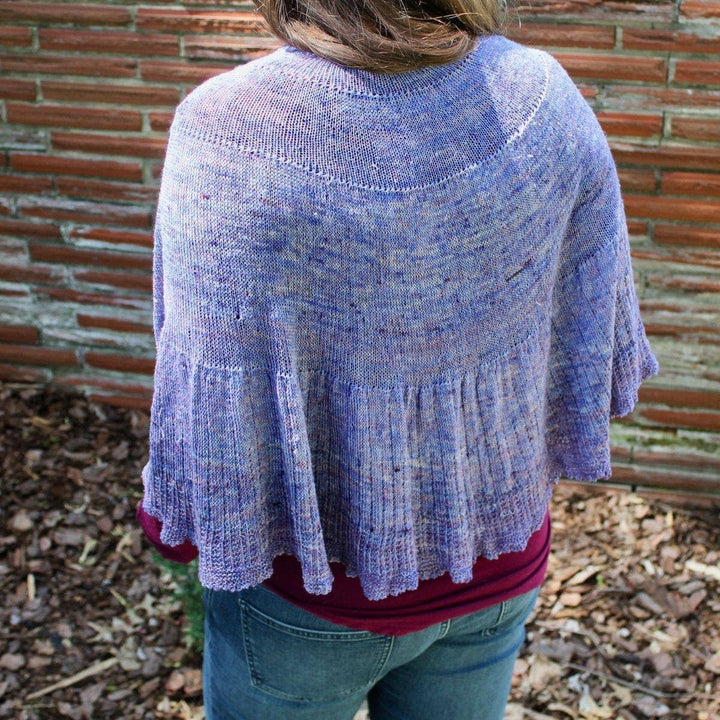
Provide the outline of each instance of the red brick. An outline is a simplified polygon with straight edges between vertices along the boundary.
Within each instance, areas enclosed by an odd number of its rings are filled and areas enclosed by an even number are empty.
[[[690,19],[720,18],[720,2],[717,0],[684,0],[681,6],[681,17]]]
[[[23,298],[30,299],[30,294],[28,290],[16,284],[17,285],[11,286],[0,287],[0,297],[15,298]]]
[[[701,326],[684,324],[680,325],[668,323],[656,323],[647,321],[643,323],[648,336],[659,336],[682,337],[703,333],[718,334],[719,330],[718,327],[710,326]]]
[[[652,286],[670,289],[686,290],[693,293],[720,293],[720,281],[708,280],[702,278],[688,277],[689,276],[678,277],[651,273],[646,276],[647,283]]]
[[[94,57],[85,57],[80,55],[38,54],[0,54],[0,68],[3,72],[24,73],[35,73],[111,77],[136,77],[137,71],[137,60],[129,58]]]
[[[18,203],[18,209],[21,214],[27,216],[79,222],[114,224],[137,227],[150,227],[152,220],[150,210],[128,206],[85,201],[66,200],[61,198],[23,198]]]
[[[215,11],[188,9],[164,8],[160,9],[143,7],[138,7],[135,22],[138,30],[160,30],[171,32],[226,33],[231,34],[268,32],[267,25],[261,16],[257,12],[237,11]]]
[[[74,388],[93,388],[105,390],[118,391],[124,394],[135,395],[141,395],[147,397],[152,397],[152,388],[138,383],[118,381],[92,375],[63,374],[56,378],[55,383],[60,386],[68,386]]]
[[[663,263],[670,263],[696,267],[690,268],[691,272],[703,273],[713,268],[720,269],[720,255],[711,249],[674,249],[670,248],[662,249],[654,249],[650,245],[639,246],[632,250],[633,258],[645,259],[650,260],[655,270],[661,268]],[[682,286],[689,276],[680,277],[678,286]],[[685,287],[690,287],[699,275],[695,275],[692,282]],[[672,310],[677,313],[677,308]],[[687,312],[688,308],[682,309]],[[697,326],[688,325],[693,328]]]
[[[149,412],[152,404],[152,400],[149,396],[148,398],[120,395],[89,394],[90,400],[99,404],[105,404],[121,408],[140,410]]]
[[[163,162],[159,161],[150,165],[150,174],[153,180],[160,180],[162,174],[163,166]]]
[[[674,6],[671,2],[637,2],[605,0],[598,2],[591,0],[564,0],[560,2],[556,0],[525,0],[517,7],[522,13],[522,18],[526,19],[535,16],[545,16],[554,21],[570,19],[576,19],[584,21],[592,20],[622,22],[635,22],[639,20],[643,22],[672,22]]]
[[[4,99],[30,101],[31,102],[36,99],[36,84],[32,81],[9,79],[0,79],[0,98]]]
[[[650,488],[637,487],[635,491],[638,495],[653,501],[661,502],[668,506],[675,507],[692,511],[699,509],[717,510],[720,506],[720,497],[717,492],[700,493],[696,492],[685,492],[681,486],[668,490],[661,490]]]
[[[33,289],[36,295],[48,298],[57,302],[67,302],[97,306],[105,305],[111,307],[135,310],[147,309],[148,301],[145,297],[121,295],[115,292],[105,293],[80,291],[67,288],[40,287]]]
[[[627,223],[628,231],[629,235],[634,236],[646,236],[648,233],[648,226],[646,222],[642,222],[633,220],[628,220]]]
[[[621,483],[631,486],[632,490],[639,493],[643,488],[647,488],[645,492],[649,493],[659,492],[658,487],[682,488],[686,491],[697,493],[706,493],[715,489],[712,484],[713,479],[706,476],[673,472],[665,468],[654,468],[643,465],[618,465],[612,464],[612,479],[616,484]]]
[[[79,281],[101,285],[109,285],[114,287],[151,292],[152,290],[152,277],[148,274],[118,273],[87,270],[77,270],[73,272],[74,278]]]
[[[143,34],[132,32],[114,30],[108,31],[79,30],[75,28],[64,29],[58,28],[39,28],[39,46],[41,50],[47,50],[79,52],[93,52],[134,55],[154,55],[177,56],[179,52],[179,40],[177,36],[166,34]]]
[[[168,138],[142,137],[131,136],[121,137],[112,135],[77,133],[58,131],[51,131],[51,141],[53,149],[102,154],[120,155],[137,157],[164,158]]]
[[[674,82],[698,85],[716,85],[720,84],[720,62],[709,62],[705,61],[680,59],[676,61],[674,78]]]
[[[693,226],[662,224],[657,223],[654,227],[653,236],[654,242],[663,244],[684,246],[716,248],[720,249],[720,229],[701,228]]]
[[[683,198],[673,198],[671,202],[666,197],[626,194],[624,196],[625,209],[628,216],[633,217],[643,217],[655,219],[673,220],[697,222],[720,222],[720,201]]]
[[[98,4],[79,3],[35,2],[11,0],[0,2],[0,22],[5,23],[12,21],[29,21],[33,23],[53,23],[79,25],[109,25],[114,26],[125,25],[131,22],[132,17],[129,9],[121,7]]]
[[[142,181],[143,177],[141,164],[136,162],[126,162],[68,157],[42,154],[18,153],[10,153],[10,162],[13,170],[24,172],[49,173],[111,178]]]
[[[44,100],[55,100],[67,102],[98,103],[105,103],[115,105],[150,105],[154,107],[166,105],[175,106],[179,101],[179,92],[176,88],[161,86],[132,86],[106,83],[102,84],[48,80],[42,80],[41,85]]]
[[[118,354],[102,353],[90,351],[85,353],[84,358],[86,363],[91,366],[103,369],[146,374],[153,374],[155,362],[153,358],[144,358],[132,357]]]
[[[137,77],[137,60],[129,58],[95,57],[84,57],[80,55],[51,55],[47,53],[34,55],[15,53],[11,55],[3,53],[0,57],[0,65],[4,72],[23,73],[38,73],[60,75],[85,75],[105,77]]]
[[[720,142],[720,120],[709,118],[691,118],[677,117],[673,116],[671,121],[672,135],[680,138],[703,141]]]
[[[663,120],[662,115],[645,115],[614,112],[600,112],[596,114],[605,133],[611,135],[645,137],[649,137],[662,134]]]
[[[669,146],[656,147],[615,143],[610,143],[615,160],[618,164],[626,164],[636,166],[653,166],[663,168],[693,169],[704,170],[716,170],[720,165],[720,148],[704,148]]]
[[[38,342],[39,336],[38,329],[32,326],[14,325],[0,325],[0,342],[5,343],[34,344]]]
[[[580,84],[576,84],[582,95],[589,103],[592,106],[591,100],[593,100],[597,97],[598,93],[598,86],[591,86]]]
[[[720,393],[706,390],[699,390],[670,388],[644,387],[640,388],[639,399],[643,402],[668,405],[684,408],[700,408],[720,410]]]
[[[29,252],[31,260],[40,262],[69,264],[76,265],[92,265],[96,266],[149,271],[152,269],[152,256],[148,253],[141,254],[135,253],[115,253],[98,250],[81,249],[65,245],[53,245],[31,242],[29,246]]]
[[[36,105],[17,102],[7,102],[7,122],[26,124],[107,130],[134,130],[138,131],[142,129],[142,116],[138,111],[126,109],[115,109],[111,112],[104,108],[71,107],[60,105],[40,104]]]
[[[694,251],[690,250],[682,251],[677,251],[669,250],[659,251],[651,248],[636,248],[632,250],[632,258],[650,260],[656,267],[665,262],[671,262],[684,265],[692,265],[697,266],[697,270],[702,272],[711,268],[716,268],[720,269],[720,257],[716,253],[705,251]],[[688,328],[693,331],[697,330],[699,326],[693,325],[687,325]]]
[[[661,179],[661,193],[665,195],[683,195],[720,196],[720,174],[695,173],[681,172],[663,172]],[[720,216],[718,216],[716,221],[720,223]]]
[[[0,360],[7,362],[18,362],[23,364],[34,365],[54,366],[65,365],[77,365],[77,357],[74,351],[23,345],[0,345]]]
[[[89,315],[79,313],[76,315],[79,326],[90,328],[99,328],[123,332],[128,332],[152,334],[153,330],[152,325],[129,321],[118,318]]]
[[[658,50],[676,53],[680,52],[695,53],[715,53],[720,52],[720,37],[711,33],[706,36],[685,32],[668,30],[624,27],[622,31],[622,45],[625,49],[642,50]]]
[[[32,44],[32,32],[30,27],[12,26],[0,26],[0,46],[13,47],[30,47]]]
[[[0,248],[0,254],[6,262],[21,264],[25,262],[28,254],[28,244],[26,240],[16,237],[4,239]]]
[[[75,177],[58,177],[56,181],[57,188],[61,195],[74,198],[89,200],[93,199],[105,201],[112,201],[152,203],[157,200],[157,189],[139,184],[98,181],[94,180],[87,180]]]
[[[513,25],[507,29],[506,37],[527,45],[547,47],[569,47],[603,49],[612,49],[615,45],[615,27],[607,26],[561,24],[530,22],[523,23],[521,27]]]
[[[604,54],[555,52],[553,55],[573,78],[592,78],[616,80],[627,80],[639,82],[665,82],[667,77],[667,64],[664,59],[651,57],[610,55]]]
[[[50,377],[49,371],[45,369],[40,369],[20,367],[13,365],[0,364],[0,380],[11,382],[32,383],[49,381]]]
[[[685,302],[681,299],[678,301],[673,301],[673,298],[666,299],[650,298],[644,297],[639,300],[639,305],[642,313],[649,313],[666,311],[670,313],[675,314],[679,317],[682,314],[687,312],[687,307]]]
[[[36,265],[26,266],[22,266],[7,264],[0,264],[0,280],[4,280],[12,282],[25,282],[46,284],[49,283],[55,283],[64,279],[65,275],[64,269],[50,266],[42,266]]]
[[[635,446],[633,453],[633,462],[638,463],[645,463],[659,465],[670,464],[675,467],[717,471],[720,480],[720,459],[713,458],[705,455],[678,452],[678,448],[670,446],[663,448],[645,448],[641,446]]]
[[[22,221],[13,219],[4,219],[0,218],[0,235],[28,238],[55,239],[61,239],[61,234],[59,227],[54,224]]]
[[[20,176],[5,174],[0,174],[0,192],[23,193],[39,193],[48,191],[53,189],[52,179],[48,177],[34,177]]]
[[[707,494],[720,491],[720,485],[714,475],[691,474],[686,472],[674,472],[665,468],[653,468],[645,466],[635,468],[632,484],[637,486],[637,491],[641,493],[641,488],[653,488],[644,492],[649,494],[655,492],[654,488],[681,489],[685,492],[703,493]],[[615,479],[615,472],[612,477]],[[717,499],[720,500],[720,494]]]
[[[268,37],[248,36],[224,36],[199,35],[197,36],[185,36],[183,46],[183,55],[187,58],[221,60],[226,59],[235,63],[247,62],[261,57],[278,48],[282,44],[280,40],[273,36]]]
[[[179,61],[175,62],[158,60],[140,60],[140,75],[143,80],[178,83],[185,83],[196,85],[214,76],[233,68],[235,64],[219,65],[210,65],[206,64],[198,65]]]
[[[604,89],[603,96],[606,108],[621,109],[627,109],[633,112],[643,109],[651,109],[665,111],[670,107],[695,108],[717,108],[720,103],[720,91],[684,88],[660,87],[628,85],[607,85]]]
[[[174,112],[157,112],[152,111],[148,113],[151,130],[158,131],[167,132],[169,129],[174,116]]]
[[[151,248],[153,247],[153,233],[146,233],[132,232],[125,230],[113,230],[105,228],[73,228],[70,232],[70,238],[80,238],[118,244],[128,244]]]
[[[633,191],[640,192],[655,192],[657,184],[654,170],[646,170],[622,168],[617,171],[621,183],[622,191],[627,192]]]

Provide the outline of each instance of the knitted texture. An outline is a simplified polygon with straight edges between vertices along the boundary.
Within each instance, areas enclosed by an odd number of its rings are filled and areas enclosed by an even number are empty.
[[[398,594],[447,571],[455,582],[470,581],[475,558],[521,550],[543,521],[553,486],[560,476],[591,481],[610,477],[609,420],[632,411],[640,382],[659,371],[640,319],[619,182],[608,144],[592,111],[560,65],[549,55],[491,35],[463,60],[388,76],[347,68],[288,46],[200,84],[177,108],[169,136],[155,226],[154,306],[157,358],[143,508],[163,523],[161,539],[170,546],[189,540],[199,548],[199,581],[213,589],[240,590],[271,577],[273,556],[288,552],[300,559],[306,590],[323,595],[331,589],[330,560],[341,561],[371,600]]]

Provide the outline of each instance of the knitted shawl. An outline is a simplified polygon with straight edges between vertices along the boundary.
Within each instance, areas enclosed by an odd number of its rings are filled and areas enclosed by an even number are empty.
[[[447,571],[455,582],[470,581],[474,559],[520,550],[543,521],[553,486],[560,476],[590,481],[610,477],[609,422],[633,410],[640,382],[659,371],[640,318],[618,177],[606,140],[592,111],[563,69],[549,54],[489,35],[463,60],[392,75],[347,68],[289,46],[213,77],[196,88],[178,105],[170,131],[156,216],[154,259],[154,322],[157,356],[143,507],[162,522],[162,541],[171,546],[189,540],[199,549],[199,579],[205,587],[237,591],[271,577],[273,556],[289,552],[301,561],[306,590],[321,595],[331,590],[330,560],[341,561],[371,600],[398,594]]]

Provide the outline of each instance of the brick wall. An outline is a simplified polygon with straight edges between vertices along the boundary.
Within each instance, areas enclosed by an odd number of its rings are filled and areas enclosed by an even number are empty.
[[[49,382],[88,392],[103,401],[133,407],[148,408],[152,378],[151,275],[152,222],[167,133],[175,105],[201,81],[278,47],[249,3],[149,0],[142,4],[122,2],[15,2],[0,1],[0,260],[0,379]],[[646,382],[633,415],[612,423],[614,481],[656,494],[689,493],[695,498],[720,498],[720,1],[522,0],[514,5],[508,36],[551,51],[574,77],[608,135],[619,167],[629,221],[638,295],[650,340],[662,367],[661,375]]]

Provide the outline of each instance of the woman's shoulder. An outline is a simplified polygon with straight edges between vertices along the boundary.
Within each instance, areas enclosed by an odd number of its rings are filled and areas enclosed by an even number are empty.
[[[253,97],[257,98],[257,93],[266,84],[266,78],[273,76],[275,67],[282,63],[287,54],[288,46],[283,45],[263,56],[239,65],[206,79],[188,93],[176,107],[173,124],[176,131],[181,124],[185,130],[190,126],[197,128],[208,122],[217,122],[225,114],[241,112],[246,114],[258,103],[253,103]]]

